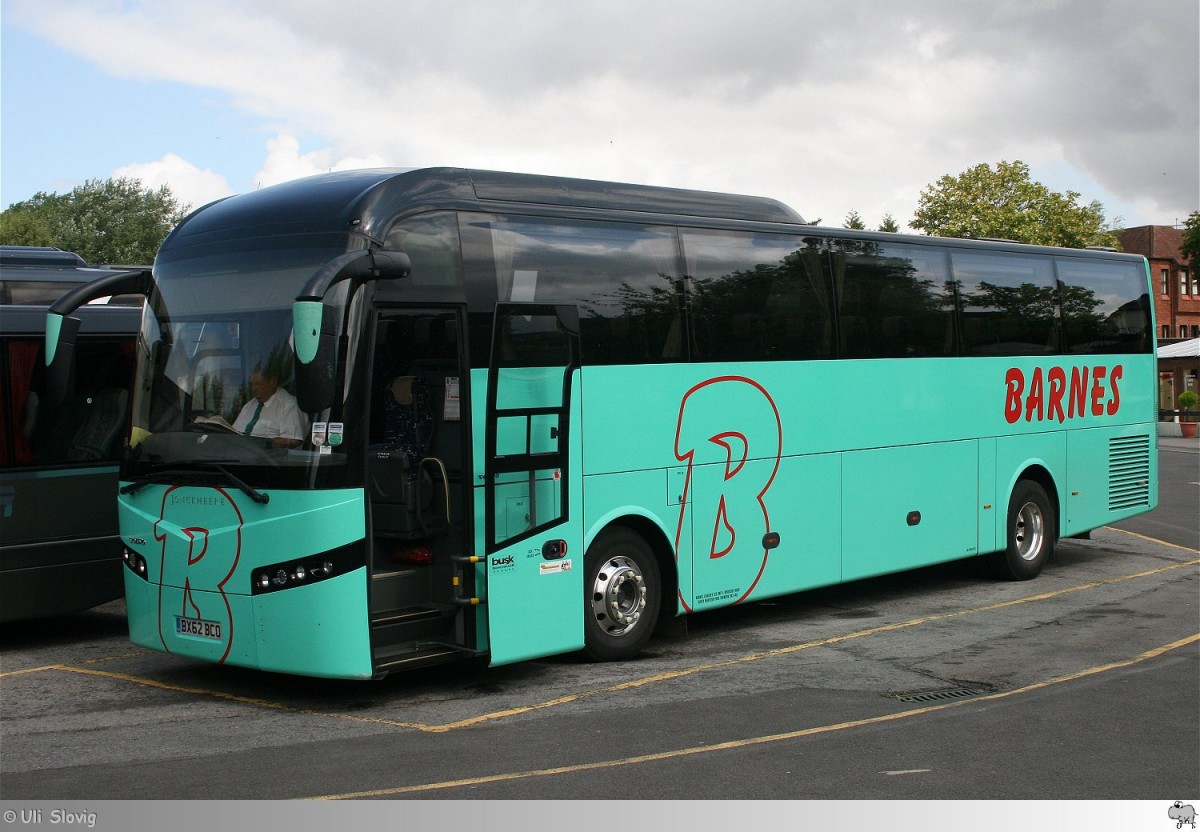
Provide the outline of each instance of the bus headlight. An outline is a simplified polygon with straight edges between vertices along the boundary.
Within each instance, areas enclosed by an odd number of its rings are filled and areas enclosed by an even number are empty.
[[[122,557],[123,561],[127,568],[136,575],[144,580],[148,580],[148,566],[145,558],[136,552],[129,549],[124,549]]]
[[[292,560],[257,567],[250,574],[250,590],[252,595],[270,593],[318,583],[324,580],[341,575],[365,566],[364,547],[361,541],[335,549]]]
[[[251,585],[252,594],[258,594],[286,589],[317,582],[333,576],[336,572],[333,563],[328,560],[312,558],[271,565],[254,571]]]

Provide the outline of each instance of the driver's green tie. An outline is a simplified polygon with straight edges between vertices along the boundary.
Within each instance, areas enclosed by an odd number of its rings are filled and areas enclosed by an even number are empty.
[[[254,414],[244,430],[244,435],[250,435],[260,416],[263,406],[263,402],[258,402]]]

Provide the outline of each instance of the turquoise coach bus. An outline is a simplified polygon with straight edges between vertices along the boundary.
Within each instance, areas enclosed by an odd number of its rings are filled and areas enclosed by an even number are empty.
[[[1157,502],[1154,330],[1145,259],[1116,253],[818,228],[774,200],[622,184],[456,169],[333,172],[209,204],[183,221],[163,243],[152,271],[118,288],[146,292],[119,505],[131,637],[136,643],[184,657],[313,676],[368,678],[403,668],[483,654],[494,665],[579,649],[603,661],[636,655],[660,619],[961,558],[980,557],[1000,576],[1027,580],[1040,572],[1058,540],[1152,509]],[[270,376],[306,417],[304,441],[288,446],[233,428],[251,395],[245,379],[254,372]],[[70,342],[70,312],[86,292],[51,309],[47,352],[51,359]]]

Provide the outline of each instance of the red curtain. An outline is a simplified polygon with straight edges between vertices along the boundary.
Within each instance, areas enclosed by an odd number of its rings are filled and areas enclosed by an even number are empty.
[[[27,465],[34,461],[29,438],[23,430],[24,416],[29,397],[33,374],[41,345],[36,341],[9,341],[7,345],[7,362],[12,400],[0,406],[0,437],[9,435],[11,422],[13,458],[9,459],[9,444],[0,440],[0,466]]]

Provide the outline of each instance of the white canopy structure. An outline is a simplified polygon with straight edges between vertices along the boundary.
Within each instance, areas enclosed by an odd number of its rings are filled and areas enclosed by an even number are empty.
[[[1200,338],[1195,338],[1188,340],[1164,346],[1158,349],[1157,354],[1159,359],[1176,358],[1195,358],[1200,357]]]

